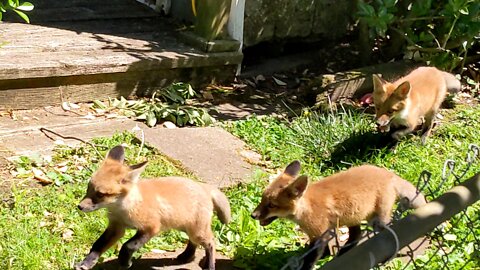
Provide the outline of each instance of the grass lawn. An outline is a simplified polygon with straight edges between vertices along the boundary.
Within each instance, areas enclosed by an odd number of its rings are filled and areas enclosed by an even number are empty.
[[[253,149],[260,152],[271,168],[282,168],[295,158],[303,163],[303,172],[317,179],[356,164],[371,163],[391,169],[406,179],[415,183],[422,169],[426,169],[433,173],[431,186],[435,197],[454,183],[447,183],[437,192],[443,162],[447,159],[459,160],[458,168],[465,165],[461,163],[470,143],[478,143],[480,131],[480,109],[465,106],[443,112],[444,118],[441,125],[437,127],[425,146],[421,146],[418,137],[408,137],[398,145],[395,153],[381,147],[385,139],[376,134],[371,115],[349,110],[341,110],[334,114],[319,114],[307,111],[302,115],[289,120],[266,117],[252,117],[245,120],[223,124],[225,128],[245,141]],[[16,171],[18,180],[12,187],[12,198],[4,201],[0,207],[0,269],[71,269],[74,263],[80,261],[107,225],[104,210],[86,214],[77,210],[76,206],[84,194],[88,180],[101,158],[89,145],[74,149],[59,149],[51,161],[37,157],[23,158],[18,162]],[[259,201],[262,192],[268,181],[269,175],[261,170],[255,170],[249,183],[230,188],[225,191],[231,202],[233,215],[233,222],[225,227],[215,220],[214,227],[218,242],[218,249],[235,260],[235,266],[250,269],[279,269],[291,256],[300,254],[307,238],[291,222],[279,220],[266,227],[262,227],[249,215]],[[99,138],[94,141],[103,156],[108,148],[121,143],[128,144],[127,162],[134,163],[146,159],[150,161],[144,176],[189,175],[179,166],[147,146],[138,154],[140,144],[131,134],[125,133],[109,138]],[[453,269],[462,262],[478,255],[470,245],[472,232],[466,229],[468,225],[480,236],[480,207],[478,203],[468,211],[474,225],[459,217],[454,224],[457,240],[467,237],[462,246],[454,250],[449,267]],[[171,250],[183,246],[186,239],[184,233],[170,232],[149,242],[140,253],[155,249]],[[41,188],[31,183],[32,168],[42,168],[55,183]],[[119,244],[106,253],[102,258],[115,257],[119,249]],[[433,269],[441,260],[437,258],[424,265]],[[467,176],[479,171],[480,165],[476,162]],[[392,262],[392,269],[397,269],[398,262]]]

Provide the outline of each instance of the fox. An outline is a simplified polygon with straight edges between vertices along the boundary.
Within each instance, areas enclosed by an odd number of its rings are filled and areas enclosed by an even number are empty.
[[[198,244],[203,246],[206,252],[205,261],[205,268],[215,270],[215,240],[211,227],[213,211],[217,213],[219,220],[224,224],[229,223],[231,218],[230,204],[227,197],[217,188],[203,183],[180,177],[163,177],[140,180],[140,176],[146,166],[147,162],[129,166],[124,163],[125,155],[123,146],[119,145],[110,149],[97,171],[92,176],[88,184],[86,194],[78,205],[78,209],[84,212],[90,212],[105,207],[108,211],[108,226],[101,236],[94,243],[88,254],[83,261],[75,265],[76,270],[84,270],[93,268],[101,255],[120,239],[124,235],[126,228],[137,229],[136,235],[123,244],[119,253],[118,260],[121,269],[129,269],[132,265],[132,255],[153,237],[163,231],[174,229],[184,231],[190,238],[185,249],[176,259],[181,262],[188,262],[193,261]]]
[[[453,94],[461,90],[461,82],[454,75],[440,70],[434,67],[418,67],[407,75],[393,82],[389,82],[382,79],[379,75],[373,74],[373,101],[376,113],[375,118],[378,129],[381,133],[390,132],[390,127],[396,129],[390,134],[395,141],[399,140],[404,136],[415,131],[421,124],[421,143],[425,144],[427,138],[430,134],[433,127],[435,117],[448,92]]]
[[[259,220],[260,226],[267,226],[278,218],[286,218],[297,224],[303,232],[307,233],[310,243],[308,249],[312,250],[304,259],[302,270],[313,269],[317,260],[323,255],[323,250],[314,247],[318,241],[326,241],[326,232],[339,226],[349,226],[349,237],[347,242],[337,255],[341,255],[353,247],[361,236],[360,223],[366,219],[374,228],[379,230],[390,224],[394,203],[398,197],[403,207],[417,208],[427,203],[423,194],[414,186],[394,173],[386,169],[372,165],[361,165],[326,177],[309,185],[308,177],[304,175],[298,176],[301,169],[300,161],[296,160],[289,164],[279,176],[267,186],[262,195],[261,201],[251,215],[253,219]]]

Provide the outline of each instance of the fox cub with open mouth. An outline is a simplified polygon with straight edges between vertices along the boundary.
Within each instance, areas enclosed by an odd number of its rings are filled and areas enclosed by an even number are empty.
[[[353,246],[361,235],[360,224],[364,219],[373,223],[374,227],[381,228],[391,221],[392,209],[397,198],[409,208],[418,208],[426,203],[425,197],[412,184],[386,169],[370,165],[362,165],[327,177],[309,185],[307,176],[297,176],[301,167],[299,161],[294,161],[265,189],[260,203],[252,214],[252,218],[259,220],[262,226],[266,226],[278,218],[287,218],[297,223],[304,232],[309,236],[311,249],[317,240],[323,240],[322,237],[326,231],[338,226],[349,226],[349,238],[345,248],[339,252],[342,254]],[[324,250],[317,250],[306,255],[302,269],[312,269]]]
[[[116,146],[109,151],[106,158],[93,176],[89,183],[86,195],[78,206],[81,211],[88,212],[107,207],[109,223],[107,229],[93,245],[89,253],[84,260],[76,265],[74,269],[90,269],[94,267],[101,255],[124,235],[126,228],[136,229],[137,233],[123,245],[120,251],[118,260],[121,268],[126,269],[130,268],[132,255],[148,241],[162,231],[173,229],[182,230],[190,237],[186,250],[177,257],[178,261],[187,262],[193,260],[197,245],[203,246],[206,251],[206,268],[211,270],[215,269],[215,240],[211,229],[212,215],[214,210],[223,224],[230,222],[230,208],[229,201],[223,193],[214,187],[188,179],[179,177],[164,177],[139,181],[140,175],[146,166],[146,162],[131,166],[124,165],[124,147]]]
[[[395,129],[391,135],[393,139],[398,140],[402,137],[414,131],[418,126],[422,125],[421,136],[422,145],[424,144],[432,129],[435,117],[448,92],[453,93],[460,91],[461,87],[460,81],[451,74],[437,69],[433,67],[419,67],[407,75],[391,83],[384,80],[377,75],[373,75],[373,84],[374,86],[373,97],[376,113],[376,121],[379,131],[384,132],[389,132],[391,126]]]

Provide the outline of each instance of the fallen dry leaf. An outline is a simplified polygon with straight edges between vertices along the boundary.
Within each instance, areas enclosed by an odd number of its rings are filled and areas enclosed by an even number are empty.
[[[53,181],[48,178],[43,171],[37,168],[32,168],[32,171],[34,175],[34,179],[38,180],[41,184],[48,185],[46,184],[51,184]]]
[[[285,86],[288,84],[286,83],[281,80],[274,77],[271,78],[275,81],[275,82],[277,85],[281,86]]]
[[[62,102],[61,107],[64,111],[70,111],[71,109],[70,104],[69,106],[69,102]]]
[[[177,127],[174,123],[169,121],[165,121],[163,124],[164,127],[170,129],[177,128]]]
[[[72,230],[68,229],[66,229],[62,234],[62,239],[66,240],[67,241],[71,241],[73,238],[74,232]]]

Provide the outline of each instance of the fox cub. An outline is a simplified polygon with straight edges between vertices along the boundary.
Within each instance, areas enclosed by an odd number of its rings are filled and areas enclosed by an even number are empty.
[[[433,67],[419,67],[404,77],[397,80],[391,83],[384,80],[377,75],[373,75],[373,82],[374,88],[373,95],[373,99],[376,111],[376,122],[378,127],[381,132],[389,132],[391,125],[395,130],[392,134],[393,139],[398,140],[402,137],[412,132],[420,125],[422,125],[421,138],[422,144],[425,144],[426,140],[430,133],[433,126],[435,116],[446,96],[447,92],[458,92],[461,88],[461,83],[452,74],[441,71]]]
[[[93,176],[88,185],[87,193],[78,206],[81,211],[88,212],[107,207],[109,222],[107,229],[93,245],[89,253],[84,260],[76,265],[75,269],[92,269],[100,256],[124,235],[126,228],[136,229],[137,233],[123,245],[120,251],[118,261],[122,269],[128,269],[131,265],[132,255],[148,241],[162,231],[172,229],[183,230],[189,237],[189,242],[184,252],[176,258],[183,262],[192,261],[198,244],[206,249],[206,260],[207,268],[211,270],[215,269],[215,241],[211,228],[212,212],[216,212],[221,222],[225,224],[230,221],[230,208],[229,201],[223,193],[214,187],[187,179],[178,177],[165,177],[138,181],[140,176],[146,166],[146,162],[131,166],[124,165],[124,147],[116,146],[109,151],[106,158]]]
[[[297,176],[301,168],[299,161],[294,161],[265,189],[260,203],[252,214],[252,218],[259,220],[262,226],[266,226],[279,217],[289,219],[297,223],[304,232],[309,236],[311,248],[317,240],[322,240],[322,236],[328,230],[340,226],[349,226],[349,238],[346,245],[351,248],[361,235],[360,226],[361,221],[368,220],[377,228],[381,228],[390,222],[393,206],[398,196],[410,208],[417,208],[427,203],[424,197],[412,184],[386,169],[370,165],[365,165],[351,168],[345,171],[332,175],[312,184],[308,184],[307,176]],[[318,249],[306,255],[302,269],[312,269],[323,251]],[[346,252],[345,248],[340,253]]]

